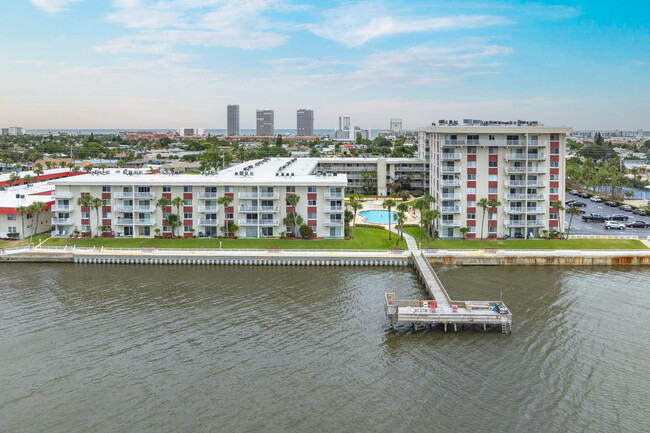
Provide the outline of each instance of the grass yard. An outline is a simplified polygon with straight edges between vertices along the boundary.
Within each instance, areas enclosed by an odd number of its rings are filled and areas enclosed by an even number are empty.
[[[488,248],[511,249],[584,249],[588,250],[607,249],[648,249],[642,242],[636,240],[622,239],[582,239],[558,240],[531,239],[481,240],[440,239],[427,243],[424,235],[422,243],[422,248],[453,249],[481,249]],[[415,238],[418,243],[420,238],[420,231],[419,227],[410,227],[404,229],[405,233],[409,234]]]
[[[29,238],[19,240],[0,240],[0,248],[9,248],[27,245],[29,244]],[[50,236],[49,233],[44,233],[33,236],[32,242],[36,245],[38,245],[42,239],[46,239]]]

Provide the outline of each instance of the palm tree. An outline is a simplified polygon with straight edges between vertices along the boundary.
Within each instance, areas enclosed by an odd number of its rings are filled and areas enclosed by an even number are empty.
[[[398,241],[399,243],[399,238],[400,236],[403,241],[403,224],[406,219],[406,215],[409,210],[409,206],[407,203],[403,202],[399,204],[398,203],[397,208],[398,213],[397,217],[399,225],[399,230],[400,234],[398,237]]]
[[[288,204],[292,206],[292,210],[291,219],[293,219],[293,223],[288,226],[292,227],[292,234],[295,238],[296,237],[296,233],[295,232],[297,224],[296,219],[297,215],[296,214],[296,207],[298,203],[300,200],[300,196],[294,193],[293,193],[286,195],[286,201]]]
[[[223,196],[218,198],[217,203],[221,205],[223,205],[224,209],[224,224],[226,236],[227,238],[229,235],[229,223],[225,216],[226,214],[226,209],[230,204],[233,200],[233,198],[229,196],[225,195]]]
[[[13,186],[17,186],[16,185],[21,178],[19,174],[16,172],[12,172],[9,178],[10,182],[12,182]]]
[[[177,208],[177,213],[178,219],[180,222],[180,207],[184,205],[184,201],[182,197],[175,197],[171,202],[171,204]]]
[[[441,212],[437,209],[432,209],[431,212],[430,217],[431,215],[431,219],[429,222],[429,223],[432,227],[433,224],[433,222],[437,221],[442,216]],[[434,241],[435,239],[435,234],[433,233],[432,234],[434,237]],[[431,227],[429,227],[429,231],[431,228]]]
[[[353,196],[350,201],[349,207],[352,209],[354,215],[353,222],[352,233],[352,238],[354,238],[354,226],[356,225],[356,221],[357,211],[363,208],[363,206],[361,202],[357,197]]]
[[[580,215],[581,213],[580,209],[578,207],[574,206],[569,206],[566,211],[570,216],[570,219],[569,224],[567,230],[566,238],[568,241],[569,237],[569,234],[572,222],[574,215]]]
[[[29,175],[25,175],[23,178],[23,183],[25,184],[29,184],[33,182],[34,178],[33,176]]]
[[[392,240],[391,235],[391,222],[392,218],[391,209],[397,206],[397,202],[393,199],[386,199],[382,204],[383,208],[388,210],[389,230],[389,241],[391,241]]]
[[[493,213],[496,209],[497,207],[501,206],[501,203],[498,199],[494,198],[493,198],[488,200],[488,207],[490,211],[490,213]]]
[[[53,162],[48,160],[48,161],[45,162],[45,164],[47,168],[48,169],[52,169],[53,165]]]
[[[413,204],[413,208],[417,209],[419,211],[420,215],[420,241],[422,241],[424,220],[423,215],[424,211],[429,209],[429,204],[427,204],[423,198],[416,200]]]
[[[30,213],[35,216],[35,222],[34,227],[35,227],[30,235],[34,233],[35,231],[38,235],[38,224],[39,216],[42,212],[45,207],[46,207],[45,203],[44,203],[40,201],[37,201],[32,203],[29,207],[29,213]],[[31,244],[31,240],[30,238],[30,242]]]
[[[90,211],[91,202],[93,197],[89,194],[85,194],[80,196],[77,201],[77,204],[83,208],[84,207],[88,208],[88,211]],[[92,238],[92,228],[90,225],[90,235]]]
[[[483,238],[484,221],[486,212],[489,206],[489,200],[486,198],[482,198],[477,202],[478,207],[482,208],[483,210],[482,222],[481,227],[481,238]]]
[[[99,231],[100,221],[99,210],[104,204],[103,200],[102,199],[97,197],[93,197],[90,202],[90,208],[95,210],[96,211],[98,228],[98,237],[99,235]]]
[[[175,235],[175,230],[180,224],[179,216],[177,214],[169,213],[165,219],[165,221],[166,225],[170,227],[172,233],[172,237],[176,236]]]
[[[79,173],[80,169],[79,167],[75,166],[74,167],[73,165],[72,172],[76,174],[77,173]]]
[[[24,224],[24,215],[28,214],[30,211],[29,207],[21,206],[20,206],[16,209],[17,213],[21,216],[21,236],[24,238],[22,239],[26,238]]]
[[[87,165],[82,169],[88,173],[93,170],[94,166],[93,164],[89,164]]]
[[[34,170],[33,170],[37,177],[42,175],[44,174],[43,167],[40,163],[39,163],[35,165]]]

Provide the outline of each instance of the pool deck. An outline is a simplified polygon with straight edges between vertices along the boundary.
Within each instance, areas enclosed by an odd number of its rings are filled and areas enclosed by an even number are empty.
[[[361,215],[360,216],[360,212],[371,210],[380,210],[385,211],[389,210],[382,207],[383,199],[377,200],[370,200],[362,201],[363,208],[357,212],[357,215],[355,220],[355,224],[373,224],[382,225],[388,228],[388,223],[375,223],[366,221],[366,218]],[[419,224],[420,220],[420,216],[418,211],[412,208],[411,207],[407,214],[407,218],[404,224]],[[391,211],[396,211],[396,208],[391,208]],[[393,226],[397,223],[393,222],[392,221],[391,226]]]

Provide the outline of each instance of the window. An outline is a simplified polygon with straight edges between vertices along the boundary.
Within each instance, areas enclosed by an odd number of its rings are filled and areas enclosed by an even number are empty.
[[[488,219],[491,220],[497,220],[497,213],[495,212],[493,213],[488,213]]]
[[[550,194],[558,194],[559,192],[559,188],[550,188]]]
[[[492,168],[497,167],[498,167],[498,162],[496,161],[489,161],[489,165],[488,166]]]
[[[233,193],[234,191],[234,187],[232,186],[225,186],[224,188],[224,192],[227,193]]]
[[[551,148],[550,151],[551,154],[555,154],[555,155],[559,154],[559,148]]]
[[[470,168],[476,168],[476,161],[467,161],[467,167]]]
[[[473,201],[467,201],[467,207],[474,207],[476,206],[476,202],[472,200]]]
[[[488,175],[488,180],[491,181],[498,181],[498,175],[490,174],[492,175]]]
[[[308,193],[315,193],[317,192],[317,188],[314,186],[309,186],[308,189]]]
[[[110,206],[111,204],[111,200],[109,199],[103,199],[102,202],[103,202],[103,206]]]
[[[295,193],[295,186],[287,186],[286,188],[286,192],[289,193]]]
[[[191,232],[192,231],[192,227],[190,226],[184,226],[184,232],[187,233]]]
[[[317,200],[308,200],[308,206],[316,206],[317,204]]]
[[[551,134],[550,136],[550,140],[553,141],[559,141],[559,134]]]
[[[308,219],[312,220],[317,219],[317,213],[308,213]]]
[[[11,227],[8,227],[8,233],[17,233],[17,228],[13,226],[9,226]]]
[[[489,140],[492,141],[496,140],[495,139],[495,135],[494,134],[490,134],[489,136]]]
[[[102,218],[105,219],[110,219],[111,217],[111,212],[102,212]]]
[[[192,206],[192,199],[185,199],[184,201],[183,199],[184,206]]]
[[[476,175],[474,174],[468,174],[467,177],[468,182],[470,180],[476,180]]]
[[[111,187],[109,186],[102,186],[102,192],[109,192],[111,191]]]
[[[86,232],[90,232],[90,226],[88,225],[82,225],[81,227],[81,231],[85,233]]]
[[[492,226],[488,228],[488,233],[496,233],[497,231],[497,227]]]
[[[550,167],[554,168],[558,168],[559,166],[559,162],[557,161],[552,161],[551,160]]]
[[[476,227],[474,226],[470,227],[468,227],[469,231],[469,233],[476,233]]]
[[[549,215],[549,219],[552,220],[558,220],[559,218],[559,214],[557,213],[550,213]]]
[[[225,219],[229,220],[233,220],[234,218],[234,214],[232,213],[226,213],[225,215]]]
[[[162,192],[165,193],[171,193],[171,186],[163,186],[162,188]]]
[[[498,194],[498,188],[495,187],[491,187],[488,189],[488,193],[491,194]]]
[[[84,219],[89,219],[89,212],[82,212],[81,214],[81,218]]]
[[[184,213],[184,219],[192,219],[193,217],[192,215],[194,214],[191,213]]]
[[[491,146],[490,148],[489,146],[489,154],[498,154],[498,147]]]
[[[191,193],[192,191],[192,186],[184,186],[183,188],[183,192],[186,193]]]
[[[468,213],[467,215],[467,219],[470,220],[475,220],[476,218],[476,214],[474,213]]]
[[[10,221],[15,221],[17,216],[15,215],[7,215],[7,219]]]
[[[478,148],[474,147],[468,147],[467,149],[467,153],[470,154],[476,154],[476,149]]]
[[[550,179],[551,181],[555,181],[559,180],[559,175],[555,174],[551,174],[553,175],[550,175]]]
[[[476,188],[474,187],[469,187],[471,188],[467,188],[467,194],[475,194],[476,192]]]

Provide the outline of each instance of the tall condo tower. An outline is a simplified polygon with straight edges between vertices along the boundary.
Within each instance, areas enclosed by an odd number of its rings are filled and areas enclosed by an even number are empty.
[[[274,135],[274,110],[257,110],[256,121],[256,136],[270,136]]]
[[[297,109],[297,136],[314,136],[313,117],[313,110],[309,109]]]
[[[239,105],[227,105],[227,135],[232,136],[239,136]]]

